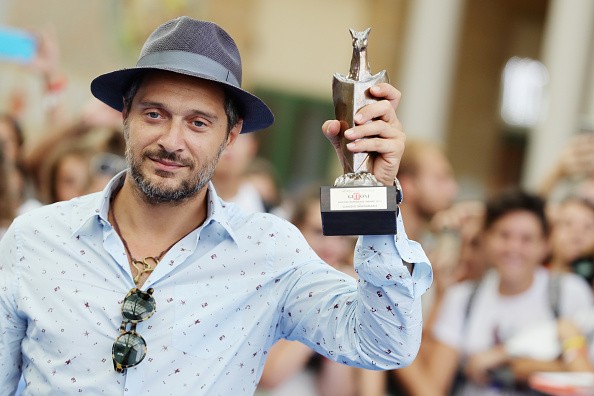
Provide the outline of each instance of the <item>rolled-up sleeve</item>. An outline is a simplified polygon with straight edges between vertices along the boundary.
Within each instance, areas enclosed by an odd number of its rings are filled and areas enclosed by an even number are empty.
[[[319,262],[302,265],[294,272],[293,284],[282,308],[283,315],[282,324],[284,337],[302,342],[328,357],[345,364],[371,369],[391,369],[405,367],[413,361],[420,345],[422,330],[421,296],[432,284],[432,270],[427,257],[418,243],[408,240],[400,217],[398,217],[398,235],[382,236],[363,236],[358,239],[355,254],[355,268],[359,280],[348,279],[347,275],[340,275],[327,265],[321,266]],[[411,275],[405,263],[415,264]]]
[[[398,216],[397,236],[364,236],[359,239],[355,254],[355,269],[359,277],[359,302],[357,310],[361,343],[365,344],[368,351],[383,359],[376,358],[375,363],[382,368],[397,368],[406,366],[414,360],[420,346],[422,331],[422,318],[421,297],[432,284],[432,272],[430,263],[420,244],[408,239],[400,216]],[[405,263],[413,264],[412,275]]]

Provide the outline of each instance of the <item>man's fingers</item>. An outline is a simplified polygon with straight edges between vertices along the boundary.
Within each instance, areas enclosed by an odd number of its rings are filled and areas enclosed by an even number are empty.
[[[380,83],[370,88],[370,92],[374,97],[384,99],[390,102],[394,110],[398,107],[401,97],[401,93],[396,88],[391,85],[387,83]]]
[[[391,123],[396,119],[396,115],[395,111],[399,104],[401,96],[401,93],[391,85],[387,83],[381,83],[371,87],[368,92],[378,100],[378,101],[365,106],[356,113],[355,122],[358,126],[371,120],[378,119]]]
[[[322,126],[322,130],[324,134],[327,138],[331,139],[337,136],[340,131],[340,122],[336,120],[328,120],[324,122]]]
[[[390,101],[386,100],[379,100],[367,105],[360,109],[355,116],[354,120],[356,125],[362,125],[370,121],[375,120],[380,120],[384,121],[388,123],[392,123],[396,118],[396,114],[394,110]]]
[[[392,138],[403,132],[402,131],[402,126],[400,122],[397,118],[394,118],[391,123],[380,120],[378,120],[361,125],[355,127],[345,131],[345,135],[348,139],[353,140],[369,137],[375,137],[377,136],[385,138]]]
[[[373,152],[382,154],[391,153],[395,152],[398,153],[404,150],[404,144],[403,142],[388,140],[380,138],[368,138],[354,141],[347,144],[349,151],[356,152]]]
[[[328,120],[322,125],[322,129],[323,133],[330,142],[335,148],[335,149],[339,150],[341,145],[339,136],[340,128],[340,122],[336,120]]]

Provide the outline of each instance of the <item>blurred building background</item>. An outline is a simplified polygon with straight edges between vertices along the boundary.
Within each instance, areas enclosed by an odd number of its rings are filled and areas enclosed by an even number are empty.
[[[570,135],[594,129],[594,0],[299,0],[0,0],[0,24],[33,30],[53,25],[60,41],[63,68],[69,79],[67,99],[75,112],[90,96],[89,83],[95,75],[134,64],[144,39],[158,24],[181,14],[215,21],[234,36],[243,56],[244,86],[264,98],[276,114],[276,125],[260,134],[262,155],[273,161],[288,189],[310,180],[333,180],[339,173],[333,152],[320,133],[320,124],[334,115],[331,102],[331,75],[348,71],[352,48],[348,29],[371,29],[368,52],[373,73],[386,68],[392,83],[402,91],[403,99],[398,113],[409,136],[434,140],[442,144],[451,160],[464,197],[478,198],[509,184],[535,185],[545,174]],[[21,67],[0,62],[0,110],[7,105],[8,96],[17,91],[27,100],[26,130],[29,135],[43,134],[40,82]]]

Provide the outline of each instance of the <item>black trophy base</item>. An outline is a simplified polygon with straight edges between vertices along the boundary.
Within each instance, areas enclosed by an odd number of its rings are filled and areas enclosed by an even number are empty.
[[[397,197],[397,190],[395,186],[368,187],[337,187],[321,186],[321,210],[323,234],[328,236],[345,235],[395,235],[398,212]]]

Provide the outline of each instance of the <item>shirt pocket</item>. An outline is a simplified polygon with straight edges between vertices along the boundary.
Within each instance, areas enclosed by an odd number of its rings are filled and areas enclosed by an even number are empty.
[[[174,348],[193,356],[210,358],[219,356],[225,351],[233,346],[243,342],[248,333],[248,320],[249,306],[246,302],[249,298],[245,291],[237,292],[226,291],[219,293],[206,293],[197,285],[179,285],[175,287],[176,302],[172,344]]]

